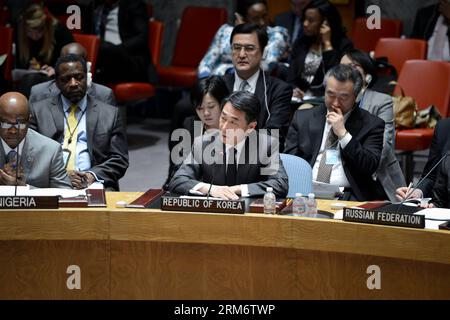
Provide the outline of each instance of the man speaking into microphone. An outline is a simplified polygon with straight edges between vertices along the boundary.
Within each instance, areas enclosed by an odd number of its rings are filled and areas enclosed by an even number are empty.
[[[191,153],[170,181],[169,186],[170,191],[181,194],[199,194],[233,200],[243,197],[253,197],[262,196],[266,191],[266,187],[272,187],[276,197],[286,197],[288,189],[288,178],[279,155],[278,140],[265,134],[262,129],[259,133],[256,129],[261,106],[257,97],[252,93],[245,91],[238,91],[229,95],[222,103],[222,109],[219,124],[219,130],[216,135],[202,136],[195,139]]]
[[[61,146],[56,142],[28,128],[29,122],[29,111],[28,102],[25,96],[17,92],[10,92],[0,96],[0,135],[1,139],[0,150],[0,185],[23,185],[27,184],[34,187],[47,188],[72,188],[64,166]]]

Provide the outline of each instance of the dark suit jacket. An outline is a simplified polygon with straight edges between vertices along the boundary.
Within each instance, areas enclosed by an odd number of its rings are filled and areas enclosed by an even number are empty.
[[[249,143],[252,139],[247,138],[244,150],[247,152],[241,152],[237,173],[237,184],[248,184],[248,190],[251,197],[263,196],[267,187],[273,187],[274,194],[278,197],[286,197],[288,190],[288,178],[277,149],[273,154],[269,153],[271,144],[276,144],[273,138],[266,140],[267,143],[263,143],[258,139],[258,135],[254,130],[253,135],[254,141],[258,141],[256,152],[249,147]],[[216,185],[226,185],[226,163],[224,157],[217,154],[225,154],[224,146],[218,134],[207,137],[203,136],[195,139],[192,153],[181,166],[170,181],[169,186],[170,191],[182,194],[188,194],[191,189],[200,182],[210,183]],[[263,174],[261,170],[267,170],[269,161],[269,158],[253,158],[254,161],[250,161],[252,156],[258,155],[267,155],[278,161],[270,171],[271,175]],[[210,160],[209,162],[203,159],[204,153],[210,155],[213,160],[216,156],[221,159],[217,161]]]
[[[257,128],[272,129],[280,129],[280,145],[282,150],[287,132],[289,127],[290,119],[290,103],[292,95],[292,87],[283,81],[273,77],[265,75],[265,81],[266,85],[264,85],[264,79],[262,69],[256,84],[255,94],[259,99],[261,106],[261,112],[257,122]],[[223,75],[223,78],[230,93],[233,92],[235,73]],[[270,112],[270,119],[266,106],[265,87],[267,88],[266,92],[267,98],[267,106]]]
[[[88,141],[88,148],[91,161],[91,169],[100,179],[104,180],[104,186],[108,189],[119,190],[118,180],[125,174],[128,167],[128,149],[119,109],[114,106],[108,105],[89,96],[88,95],[87,100],[86,122]],[[61,94],[32,104],[30,104],[31,118],[30,127],[35,130],[48,137],[61,143],[64,136],[64,116],[61,99]]]
[[[413,31],[411,35],[411,38],[423,39],[428,41],[432,35],[437,21],[440,14],[438,10],[438,4],[434,5],[428,6],[419,10],[416,15],[413,28]],[[447,34],[450,42],[450,30]]]
[[[440,159],[444,154],[445,152],[450,151],[450,118],[446,118],[439,121],[436,125],[432,141],[429,152],[428,160],[423,170],[422,177],[424,177]],[[422,190],[425,198],[431,196],[434,185],[437,179],[438,173],[438,167],[430,173],[430,174],[421,184],[418,188]]]
[[[154,83],[156,80],[156,70],[151,60],[148,45],[148,16],[145,2],[141,0],[121,0],[119,3],[118,22],[119,26],[119,31],[122,42],[121,46],[132,56],[136,64],[147,70],[149,82]]]
[[[377,170],[380,160],[383,144],[384,121],[366,111],[356,107],[352,112],[345,124],[346,129],[352,136],[352,138],[346,147],[340,150],[341,158],[346,176],[352,189],[353,194],[358,201],[372,200],[380,198],[379,190],[380,186],[372,179],[372,174]],[[313,167],[320,150],[327,110],[324,104],[310,109],[296,111],[290,127],[284,152],[298,156],[306,160]]]
[[[38,133],[31,129],[28,129],[23,146],[22,152],[19,156],[19,160],[23,168],[26,183],[34,187],[41,188],[56,188],[73,189],[64,166],[62,151],[60,144]],[[5,161],[5,151],[0,141],[0,168],[3,168]]]
[[[323,81],[325,73],[332,67],[339,63],[342,56],[347,52],[353,48],[353,42],[348,38],[343,38],[337,45],[333,44],[333,50],[324,51],[322,61],[311,83],[309,83],[301,76],[305,68],[305,59],[310,47],[309,43],[305,41],[305,37],[299,37],[293,46],[292,59],[287,80],[292,85],[304,91],[311,90],[315,96],[322,96],[324,93]]]
[[[438,167],[439,174],[432,190],[432,196],[433,200],[432,201],[437,207],[446,208],[450,208],[450,185],[449,181],[450,167],[450,157],[447,157],[441,164],[439,168]]]
[[[57,96],[60,92],[56,85],[55,80],[51,80],[46,82],[35,85],[31,88],[29,103],[33,103],[39,101],[52,97]],[[94,99],[102,101],[104,103],[111,105],[116,105],[116,103],[113,91],[109,88],[100,84],[92,83],[87,90],[87,94],[94,98]]]

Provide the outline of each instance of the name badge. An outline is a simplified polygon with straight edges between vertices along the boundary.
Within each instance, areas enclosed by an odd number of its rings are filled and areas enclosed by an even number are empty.
[[[326,164],[329,165],[334,165],[338,163],[339,159],[338,153],[337,149],[327,149],[326,152]]]

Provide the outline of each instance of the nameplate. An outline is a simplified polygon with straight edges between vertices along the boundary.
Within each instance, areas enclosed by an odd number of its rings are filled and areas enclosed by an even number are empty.
[[[202,212],[222,213],[233,214],[244,214],[245,210],[245,201],[241,200],[236,201],[232,200],[219,200],[203,198],[183,198],[177,197],[163,196],[161,203],[161,210],[172,211]]]
[[[0,209],[58,209],[58,204],[59,196],[0,196]]]
[[[381,210],[374,210],[358,208],[344,208],[343,213],[343,220],[345,221],[365,223],[373,224],[386,225],[413,228],[425,228],[425,216],[416,214],[396,212],[388,212]]]

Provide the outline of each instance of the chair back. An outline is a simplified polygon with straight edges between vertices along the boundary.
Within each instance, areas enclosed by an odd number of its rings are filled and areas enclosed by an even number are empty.
[[[300,157],[288,154],[281,153],[280,156],[288,176],[289,181],[289,185],[288,196],[294,198],[296,193],[301,193],[306,196],[308,193],[312,192],[313,188],[312,183],[312,169],[310,165],[307,161]]]
[[[427,49],[427,43],[425,40],[417,39],[386,38],[385,38],[380,38],[377,43],[375,49],[375,58],[383,57],[387,57],[389,63],[393,65],[396,69],[398,74],[400,73],[403,66],[404,62],[408,60],[419,59],[426,59]]]
[[[220,26],[227,21],[227,11],[223,8],[201,7],[188,6],[184,9],[178,33],[174,52],[172,60],[172,65],[174,66],[195,67],[196,68],[208,49],[215,34]]]
[[[3,75],[5,80],[12,81],[12,77],[13,59],[12,49],[13,39],[13,29],[9,27],[4,26],[0,26],[0,55],[7,54],[7,57],[3,67],[4,74]]]
[[[160,64],[160,60],[162,44],[163,39],[164,27],[164,23],[160,21],[154,20],[150,20],[148,26],[148,46],[152,59],[152,61],[155,67]]]
[[[407,60],[404,64],[398,79],[398,83],[404,91],[405,95],[414,97],[420,110],[434,104],[439,110],[443,118],[449,115],[450,93],[450,63],[442,61],[420,60]],[[400,89],[397,85],[393,95],[400,95]]]
[[[355,47],[361,50],[368,52],[374,50],[377,42],[379,38],[394,37],[400,37],[402,33],[403,29],[403,23],[401,20],[393,19],[381,19],[381,29],[368,29],[367,24],[367,18],[358,18],[354,20],[352,30],[352,40]]]
[[[98,37],[94,35],[77,34],[73,34],[74,40],[85,48],[87,52],[87,60],[91,62],[91,72],[93,73],[95,72],[96,62],[98,54],[100,43],[100,41]]]

